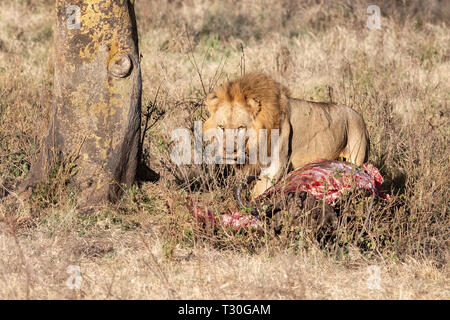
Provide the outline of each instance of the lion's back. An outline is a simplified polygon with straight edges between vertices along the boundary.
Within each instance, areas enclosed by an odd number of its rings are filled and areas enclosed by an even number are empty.
[[[357,112],[348,106],[339,104],[315,102],[305,100],[290,98],[290,117],[293,134],[292,137],[292,146],[293,162],[294,166],[304,164],[319,158],[325,158],[331,160],[344,156],[349,152],[345,151],[352,148],[349,144],[359,144],[363,139],[368,146],[368,136],[366,127],[362,116]]]

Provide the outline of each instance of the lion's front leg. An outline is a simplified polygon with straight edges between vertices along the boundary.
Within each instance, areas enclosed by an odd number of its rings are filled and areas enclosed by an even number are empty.
[[[266,190],[275,184],[284,174],[286,170],[288,162],[286,157],[281,160],[271,162],[273,163],[269,167],[261,169],[261,173],[257,182],[253,189],[252,196],[254,198],[262,194]]]
[[[278,138],[273,143],[271,147],[271,161],[269,166],[261,169],[259,179],[252,191],[252,196],[253,198],[257,197],[263,193],[282,177],[287,171],[290,162],[289,147],[289,143],[291,128],[287,115],[286,118],[282,121],[281,126],[282,129]]]
[[[255,198],[259,196],[264,193],[264,191],[271,187],[272,185],[272,179],[266,176],[262,176],[262,175],[258,178],[261,180],[258,180],[252,191],[252,198]]]

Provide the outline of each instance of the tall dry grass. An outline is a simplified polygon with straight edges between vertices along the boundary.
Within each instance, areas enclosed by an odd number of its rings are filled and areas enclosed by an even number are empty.
[[[128,298],[133,297],[180,298],[254,297],[265,298],[418,298],[449,297],[448,277],[449,245],[449,167],[450,35],[448,23],[450,10],[448,1],[386,1],[378,3],[382,11],[381,30],[369,30],[366,26],[368,1],[205,1],[138,1],[136,5],[144,81],[143,114],[148,116],[144,146],[145,160],[162,176],[157,184],[144,183],[132,187],[118,204],[101,206],[92,216],[78,215],[76,207],[76,190],[70,186],[70,171],[63,165],[56,165],[49,179],[38,188],[26,204],[14,198],[14,188],[26,176],[46,131],[51,103],[52,77],[52,1],[23,0],[0,3],[0,197],[10,194],[0,205],[1,230],[0,293],[1,297]],[[385,178],[385,188],[393,197],[388,205],[355,195],[342,199],[337,225],[332,229],[314,228],[304,213],[282,212],[276,222],[261,232],[204,229],[189,212],[191,199],[203,202],[219,213],[234,210],[232,190],[241,177],[198,166],[175,166],[170,160],[170,132],[179,127],[193,128],[193,122],[208,117],[202,102],[206,93],[219,83],[254,69],[267,72],[290,88],[295,97],[346,104],[362,113],[368,126],[371,140],[370,162],[377,166]],[[364,268],[371,264],[381,265],[385,279],[383,292],[369,292],[363,285]],[[81,264],[86,276],[83,291],[69,292],[64,284],[67,264]],[[133,292],[129,286],[130,280],[138,290]],[[351,284],[357,277],[358,285]]]

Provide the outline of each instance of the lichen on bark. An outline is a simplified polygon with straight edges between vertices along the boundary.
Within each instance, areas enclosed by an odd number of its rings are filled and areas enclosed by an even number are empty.
[[[51,165],[55,160],[76,154],[77,173],[74,177],[74,182],[81,190],[78,203],[82,207],[92,206],[107,200],[112,201],[117,200],[125,186],[129,186],[134,182],[139,161],[141,108],[141,91],[142,87],[136,22],[132,0],[56,0],[56,23],[54,33],[54,95],[48,136],[44,140],[39,157],[32,167],[29,175],[19,189],[25,190],[45,179]],[[68,7],[79,9],[79,16],[74,18]]]

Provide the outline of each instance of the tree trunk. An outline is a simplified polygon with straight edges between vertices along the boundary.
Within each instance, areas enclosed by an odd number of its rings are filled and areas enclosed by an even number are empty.
[[[78,203],[80,207],[88,207],[106,201],[116,201],[124,187],[134,183],[140,153],[141,90],[142,86],[139,59],[137,30],[133,0],[56,0],[56,26],[54,32],[55,61],[54,66],[54,97],[49,132],[37,161],[32,167],[28,179],[22,184],[21,189],[25,190],[46,179],[50,168],[56,159],[64,159],[76,157],[74,164],[78,170],[73,180],[81,190]]]

